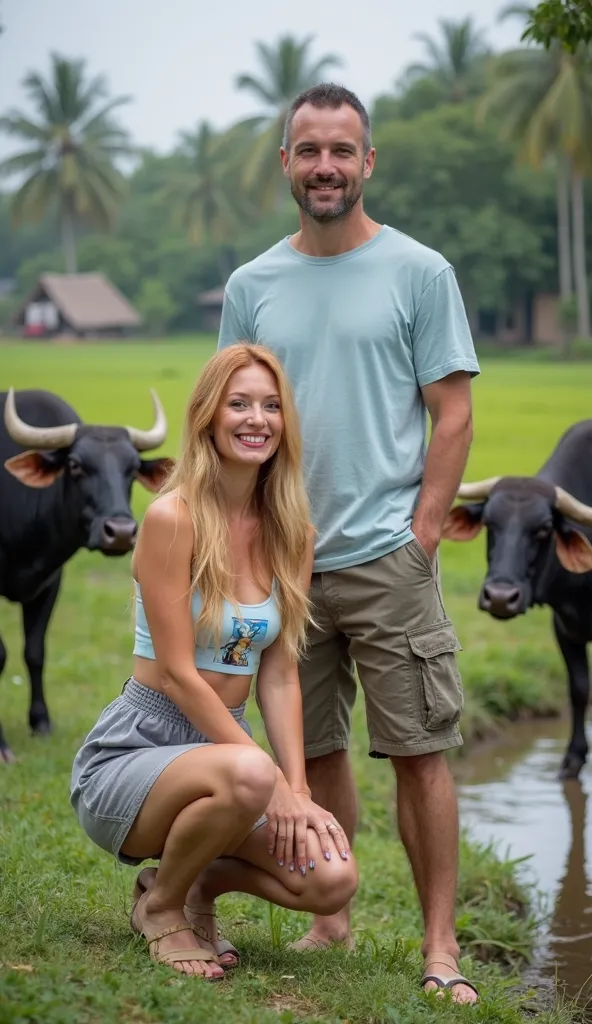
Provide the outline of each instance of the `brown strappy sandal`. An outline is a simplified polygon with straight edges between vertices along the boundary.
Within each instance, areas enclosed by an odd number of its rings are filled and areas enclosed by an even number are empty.
[[[432,981],[438,986],[438,990],[433,990],[434,994],[447,989],[451,990],[458,985],[465,985],[473,991],[476,995],[478,999],[468,1005],[476,1005],[480,998],[480,994],[474,984],[458,972],[458,965],[455,958],[445,953],[434,953],[429,955],[424,968],[424,974],[420,983],[425,992],[425,986],[427,982]],[[446,981],[438,974],[428,972],[434,965],[444,966],[453,972],[453,976]]]
[[[203,910],[201,907],[191,906],[185,903],[184,912],[200,916],[210,917],[213,922],[212,932],[214,933],[212,938],[204,927],[190,924],[197,937],[212,943],[219,958],[225,955],[230,955],[234,958],[234,962],[228,962],[220,964],[224,970],[231,970],[236,968],[240,963],[240,955],[238,951],[231,942],[222,936],[216,915],[210,911]]]
[[[183,948],[166,951],[160,951],[158,943],[165,936],[185,931],[194,931],[193,927],[187,922],[170,926],[154,933],[148,932],[144,925],[138,926],[134,920],[134,916],[140,897],[147,891],[137,879],[134,888],[134,901],[130,919],[130,923],[132,930],[146,939],[150,957],[155,963],[171,966],[178,962],[200,961],[206,963],[213,963],[222,968],[218,955],[211,950],[199,947],[195,948]],[[224,979],[224,974],[219,976],[189,975],[185,971],[177,972],[189,976],[202,978],[205,982],[217,982]]]

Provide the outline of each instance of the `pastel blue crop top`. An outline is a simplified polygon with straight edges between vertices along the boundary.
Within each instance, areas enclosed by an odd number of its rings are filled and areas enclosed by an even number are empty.
[[[274,580],[271,593],[263,603],[251,605],[238,604],[242,618],[236,618],[236,610],[229,601],[224,600],[220,647],[216,649],[211,641],[207,646],[195,646],[195,665],[199,669],[236,674],[251,675],[257,671],[262,651],[273,643],[280,633],[281,623],[279,607],[276,597],[276,585]],[[133,654],[152,660],[156,659],[138,582],[134,580],[136,593],[136,622]],[[192,615],[195,623],[201,609],[201,595],[195,591],[192,601]]]

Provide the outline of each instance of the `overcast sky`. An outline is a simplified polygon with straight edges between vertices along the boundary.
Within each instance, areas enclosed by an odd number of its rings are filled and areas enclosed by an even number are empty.
[[[436,33],[438,18],[460,19],[471,13],[497,48],[517,43],[521,25],[514,18],[500,26],[495,19],[505,0],[363,0],[350,4],[345,0],[303,0],[290,4],[277,0],[17,0],[0,0],[0,20],[5,29],[0,38],[0,112],[11,106],[27,106],[21,80],[29,69],[47,73],[49,52],[55,51],[70,58],[87,58],[89,72],[106,74],[112,95],[130,94],[134,100],[119,113],[137,143],[163,151],[174,145],[178,130],[192,128],[204,117],[221,127],[242,116],[257,112],[256,103],[233,86],[237,73],[257,70],[253,44],[257,39],[272,43],[280,34],[315,35],[314,55],[335,52],[344,59],[344,67],[332,76],[358,93],[364,102],[389,89],[406,64],[422,57],[421,44],[412,38],[415,32]],[[8,151],[7,143],[0,139],[0,155]]]

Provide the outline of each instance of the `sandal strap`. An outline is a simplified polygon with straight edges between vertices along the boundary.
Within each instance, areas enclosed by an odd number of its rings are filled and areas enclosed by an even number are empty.
[[[428,982],[433,981],[440,989],[451,989],[458,985],[463,984],[470,988],[479,997],[479,992],[475,985],[463,976],[458,974],[446,981],[438,975],[427,975],[422,977],[421,984],[422,988]]]
[[[184,931],[191,931],[192,929],[190,924],[186,922],[183,924],[179,924],[170,926],[152,935],[148,935],[145,931],[143,933],[149,945],[156,941],[157,941],[168,935],[169,935]]]
[[[211,951],[197,947],[199,948],[177,949],[164,952],[156,951],[153,958],[161,963],[172,963],[182,961],[195,961],[210,962],[219,964],[219,957]]]

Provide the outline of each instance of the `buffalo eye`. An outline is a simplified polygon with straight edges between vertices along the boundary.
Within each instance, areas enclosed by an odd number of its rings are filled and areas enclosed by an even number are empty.
[[[552,527],[550,525],[546,525],[538,528],[535,534],[535,538],[541,541],[547,539],[550,535],[552,531]]]
[[[70,458],[68,460],[68,468],[70,476],[74,478],[79,478],[84,475],[84,471],[81,464],[76,459]]]

